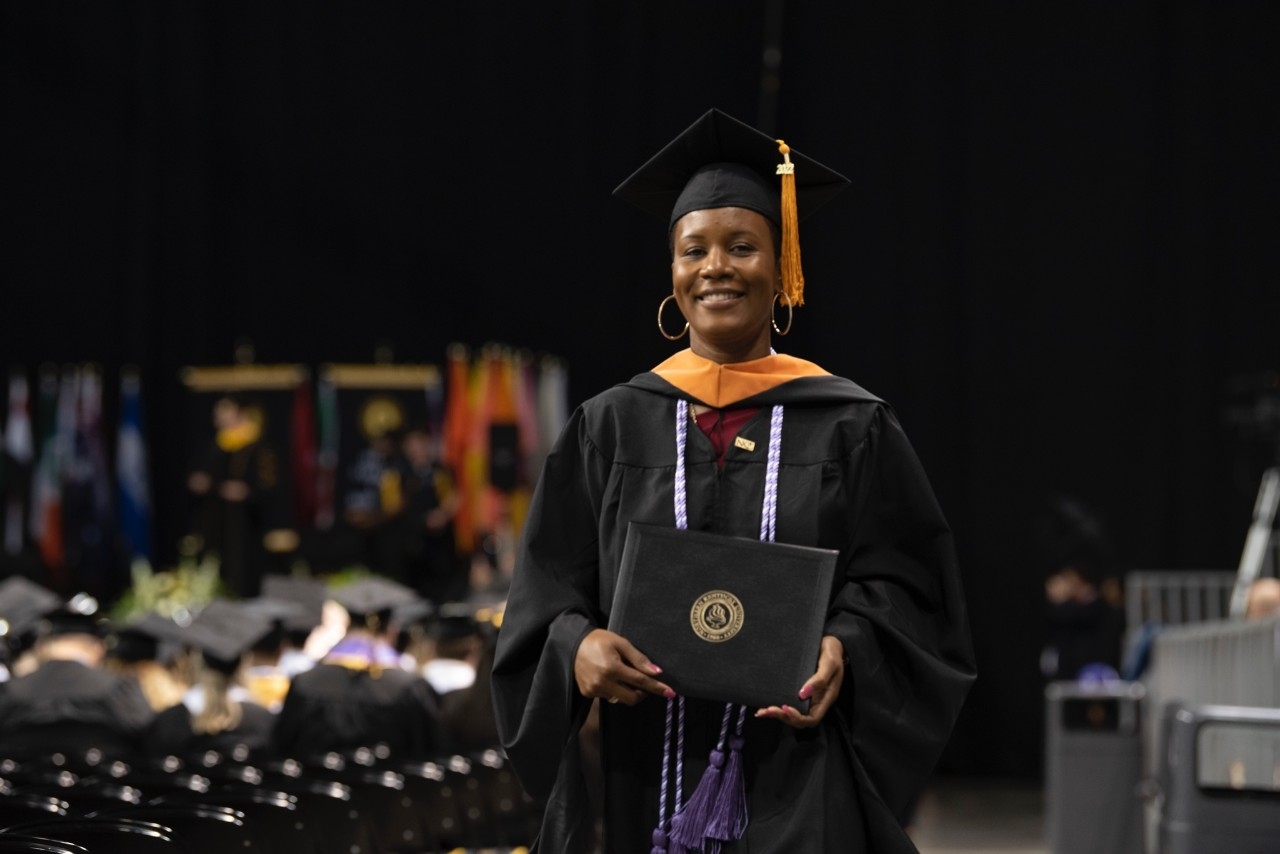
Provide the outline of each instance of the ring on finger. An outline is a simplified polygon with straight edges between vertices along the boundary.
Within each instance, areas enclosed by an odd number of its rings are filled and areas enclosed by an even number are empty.
[[[619,702],[619,699],[616,697],[610,697],[606,699],[609,704],[615,704]]]

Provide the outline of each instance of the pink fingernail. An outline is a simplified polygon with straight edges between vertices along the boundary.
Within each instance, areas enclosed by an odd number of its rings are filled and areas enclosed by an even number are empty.
[[[807,699],[813,694],[813,686],[808,684],[807,684],[801,688],[798,695],[801,699]]]
[[[677,696],[673,689],[667,688],[663,694],[666,699],[673,699]]]
[[[663,672],[662,668],[655,664],[651,663],[650,665],[651,672],[655,674],[659,674]]]

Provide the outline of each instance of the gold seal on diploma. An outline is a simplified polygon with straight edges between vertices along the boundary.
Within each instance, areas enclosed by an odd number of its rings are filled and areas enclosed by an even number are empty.
[[[743,605],[739,599],[730,592],[722,590],[712,590],[701,595],[695,602],[690,613],[691,627],[696,635],[706,641],[716,643],[729,640],[741,630],[745,616]]]

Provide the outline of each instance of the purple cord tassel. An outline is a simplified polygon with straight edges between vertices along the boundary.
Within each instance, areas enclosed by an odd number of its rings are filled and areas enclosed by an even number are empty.
[[[651,849],[651,854],[687,854],[687,849],[663,830],[659,828],[654,831],[652,835],[653,846]]]
[[[693,793],[672,819],[670,839],[689,849],[701,850],[706,840],[706,830],[715,810],[724,777],[723,768],[726,761],[725,752],[718,748],[711,751],[709,764]]]
[[[745,739],[738,733],[729,739],[729,753],[723,771],[720,785],[710,818],[705,829],[705,837],[728,842],[740,838],[746,830],[748,819],[742,753]]]

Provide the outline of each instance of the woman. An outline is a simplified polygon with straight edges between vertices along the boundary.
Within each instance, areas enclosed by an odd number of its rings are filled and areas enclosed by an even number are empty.
[[[917,460],[890,409],[872,394],[803,360],[771,353],[771,330],[789,332],[791,310],[802,302],[792,191],[774,175],[778,162],[792,163],[800,200],[808,207],[833,195],[846,180],[752,129],[713,109],[621,185],[615,193],[670,218],[673,299],[685,318],[690,347],[653,369],[588,401],[575,412],[547,462],[529,515],[493,670],[495,704],[505,748],[528,791],[547,806],[536,851],[589,851],[591,822],[576,735],[594,700],[600,698],[606,852],[678,851],[675,813],[703,775],[711,750],[721,744],[722,705],[690,700],[684,704],[683,750],[672,764],[663,698],[672,696],[659,665],[607,626],[627,525],[632,521],[753,537],[760,531],[771,429],[779,422],[776,541],[838,550],[837,580],[830,595],[819,661],[797,696],[812,703],[806,714],[787,704],[756,710],[746,718],[742,752],[748,821],[741,838],[707,842],[725,852],[914,852],[898,820],[934,764],[973,676],[967,625],[950,533]]]
[[[195,666],[194,685],[181,702],[155,716],[148,739],[148,750],[153,755],[193,758],[212,750],[225,755],[234,755],[244,750],[263,751],[270,747],[274,717],[267,709],[251,701],[246,690],[237,683],[243,656],[256,643],[270,632],[271,624],[267,619],[236,603],[224,600],[213,600],[206,605],[187,629],[186,639],[199,653]]]

